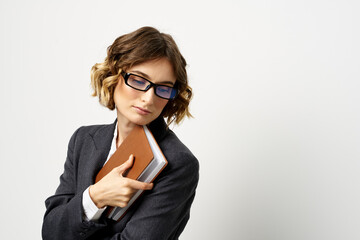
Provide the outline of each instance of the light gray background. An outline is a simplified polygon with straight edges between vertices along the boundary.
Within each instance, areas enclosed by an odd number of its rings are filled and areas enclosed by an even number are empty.
[[[360,239],[360,195],[359,191],[360,171],[360,95],[359,0],[253,1],[91,1],[19,1],[1,0],[0,5],[0,74],[1,88],[0,101],[1,121],[0,127],[1,239],[39,239],[44,210],[44,200],[56,190],[63,169],[69,137],[80,126],[114,121],[115,113],[103,108],[90,95],[90,69],[94,63],[103,61],[106,49],[116,37],[145,25],[153,26],[173,35],[189,64],[188,69],[191,84],[194,90],[194,98],[191,107],[194,118],[173,129],[199,159],[201,166],[201,177],[190,220],[181,239],[305,240]]]

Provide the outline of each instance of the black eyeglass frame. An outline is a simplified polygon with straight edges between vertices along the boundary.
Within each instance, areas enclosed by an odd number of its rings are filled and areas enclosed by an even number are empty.
[[[156,84],[141,76],[131,73],[127,73],[123,71],[121,74],[123,77],[125,81],[125,84],[130,87],[136,90],[145,92],[152,88],[153,86],[154,88],[154,92],[157,97],[168,100],[174,100],[178,94],[178,90],[176,87],[172,87],[165,85],[160,84]],[[147,89],[144,89],[144,90],[136,88],[128,84],[128,80],[130,76],[131,75],[141,78],[145,80],[150,84]],[[175,93],[172,98],[166,98],[158,95],[156,91],[157,87],[168,87],[173,89],[174,91],[175,89]]]

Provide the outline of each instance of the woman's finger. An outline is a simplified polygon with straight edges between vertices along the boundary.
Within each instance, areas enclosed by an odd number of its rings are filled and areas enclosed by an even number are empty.
[[[133,160],[134,158],[132,154],[131,154],[128,159],[128,160],[123,163],[123,164],[116,168],[115,167],[115,172],[116,170],[119,174],[126,175],[122,173],[126,172],[129,168],[131,168],[133,165]]]
[[[151,190],[153,187],[153,183],[148,183],[142,182],[135,180],[129,179],[128,186],[134,189],[141,190]]]

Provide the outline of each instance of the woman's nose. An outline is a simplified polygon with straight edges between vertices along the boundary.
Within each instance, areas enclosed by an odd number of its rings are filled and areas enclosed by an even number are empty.
[[[154,90],[155,90],[152,86],[151,88],[142,94],[141,99],[143,102],[152,103],[153,103],[154,99],[156,96]]]

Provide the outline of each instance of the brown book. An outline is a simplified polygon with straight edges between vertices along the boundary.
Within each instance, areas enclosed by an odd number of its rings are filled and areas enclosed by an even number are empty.
[[[144,182],[153,182],[160,172],[164,169],[167,164],[167,161],[149,129],[145,126],[136,126],[129,134],[127,137],[117,149],[96,176],[95,182],[98,182],[114,168],[122,164],[127,161],[130,155],[133,154],[134,158],[133,166],[123,175],[128,178],[135,179]],[[107,217],[117,221],[121,219],[129,208],[142,193],[144,191],[139,190],[131,199],[126,207],[122,208],[118,207],[109,207],[105,213]]]

